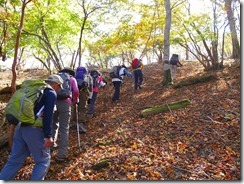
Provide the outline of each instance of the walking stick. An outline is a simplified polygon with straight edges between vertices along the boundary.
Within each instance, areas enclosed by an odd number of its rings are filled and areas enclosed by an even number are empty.
[[[79,127],[78,118],[78,104],[75,104],[75,118],[77,119],[75,119],[77,126],[78,140],[79,151],[81,151],[80,137]]]

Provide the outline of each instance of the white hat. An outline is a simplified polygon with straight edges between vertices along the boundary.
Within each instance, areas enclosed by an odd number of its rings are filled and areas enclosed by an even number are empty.
[[[44,81],[47,82],[53,82],[61,85],[62,83],[63,85],[63,79],[58,75],[57,75],[53,74],[55,75],[50,75],[48,79]]]

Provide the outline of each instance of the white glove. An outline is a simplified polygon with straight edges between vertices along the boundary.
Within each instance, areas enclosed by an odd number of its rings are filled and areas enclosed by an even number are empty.
[[[103,87],[107,84],[105,82],[101,81],[99,84],[99,86]]]

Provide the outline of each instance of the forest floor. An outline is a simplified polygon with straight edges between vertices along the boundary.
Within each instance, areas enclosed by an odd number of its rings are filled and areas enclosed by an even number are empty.
[[[155,64],[146,65],[144,71],[144,82],[141,90],[135,93],[130,78],[124,82],[121,92],[120,103],[116,104],[111,104],[111,97],[113,93],[113,87],[110,80],[105,88],[100,89],[95,109],[95,114],[86,125],[88,132],[80,135],[81,139],[81,150],[79,151],[76,129],[71,127],[70,132],[68,160],[64,162],[57,162],[54,158],[57,153],[56,149],[52,154],[51,165],[45,180],[241,180],[241,125],[240,114],[241,100],[240,96],[241,86],[241,68],[239,64],[229,61],[222,70],[207,72],[217,77],[217,80],[200,83],[179,88],[163,87],[160,84],[163,78],[163,65]],[[184,108],[142,117],[139,115],[141,110],[158,105],[169,104],[182,99],[189,99],[192,103]],[[177,79],[179,81],[205,73],[200,65],[195,62],[185,62],[183,66],[178,70]],[[15,179],[29,180],[34,163],[29,157]],[[41,71],[30,71],[20,73],[19,79],[34,78],[46,78]],[[3,110],[10,96],[11,95],[0,95],[0,121],[3,121]],[[1,87],[5,87],[11,79],[11,72],[0,72]],[[8,148],[4,147],[0,151],[1,156],[0,169],[6,163],[9,154]],[[1,134],[6,133],[9,125],[3,124]],[[71,126],[75,125],[72,120]]]

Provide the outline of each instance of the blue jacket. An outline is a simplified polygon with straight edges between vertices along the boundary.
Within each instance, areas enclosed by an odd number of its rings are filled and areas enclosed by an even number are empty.
[[[126,68],[122,67],[119,72],[119,76],[122,78],[114,78],[113,77],[112,82],[117,81],[121,81],[122,82],[124,78],[124,76],[132,77],[132,75]]]
[[[57,94],[56,93],[53,89],[47,88],[44,91],[43,96],[38,104],[37,103],[34,109],[34,113],[37,114],[37,113],[44,105],[43,113],[42,111],[43,121],[43,131],[46,139],[52,137],[52,133],[53,117],[54,109],[56,102],[57,98]]]

